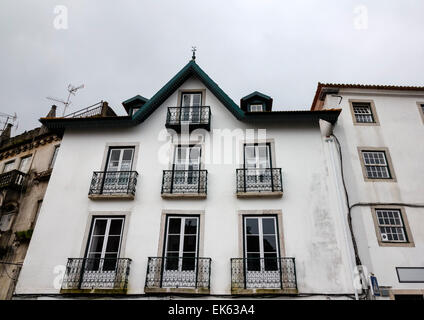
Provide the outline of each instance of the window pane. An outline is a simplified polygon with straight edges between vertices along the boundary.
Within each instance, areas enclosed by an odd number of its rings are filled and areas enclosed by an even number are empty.
[[[112,219],[111,222],[110,226],[109,235],[121,235],[122,225],[123,220],[119,219]]]
[[[275,271],[279,270],[279,260],[277,257],[276,253],[268,253],[264,255],[264,267],[266,271]]]
[[[258,252],[260,251],[259,240],[259,236],[253,235],[255,236],[249,235],[245,238],[247,238],[247,252]]]
[[[195,253],[185,253],[183,254],[182,265],[182,270],[194,270],[195,268],[196,259],[195,258]]]
[[[105,235],[106,226],[107,224],[107,220],[105,219],[95,219],[95,224],[93,232],[94,235]]]
[[[85,270],[88,271],[95,271],[99,270],[100,263],[101,259],[100,260],[101,254],[90,254],[89,253],[88,258],[85,262]]]
[[[191,105],[196,106],[200,106],[201,104],[201,94],[193,94],[193,104]]]
[[[266,235],[268,236],[263,236],[263,242],[264,252],[276,252],[277,250],[276,243],[276,239],[275,235],[269,236],[271,235]]]
[[[109,235],[108,240],[106,247],[106,252],[110,253],[117,252],[118,252],[119,248],[120,240],[120,236],[110,236]]]
[[[125,149],[123,154],[123,158],[124,162],[125,160],[129,161],[127,160],[131,161],[132,160],[133,150],[131,149]]]
[[[274,218],[265,218],[263,219],[262,220],[263,230],[263,234],[275,234],[275,222]]]
[[[103,244],[104,240],[104,236],[93,236],[91,241],[91,245],[89,251],[91,253],[97,252],[100,253],[102,252]]]
[[[169,224],[168,230],[169,234],[180,234],[181,226],[181,219],[179,218],[169,218],[168,222]]]
[[[166,256],[165,263],[165,269],[168,270],[177,270],[178,268],[179,260],[178,253],[172,253],[168,252]]]
[[[167,248],[168,251],[179,251],[180,241],[180,235],[168,235],[168,239]]]
[[[246,234],[259,234],[258,221],[258,219],[256,218],[247,218],[245,219],[246,229]]]
[[[260,262],[261,262],[259,253],[248,253],[247,256],[247,270],[250,271],[260,271],[261,267],[260,266]]]
[[[185,234],[197,234],[197,220],[196,218],[193,218],[189,219],[185,219],[185,231],[184,229]]]
[[[116,269],[117,259],[117,254],[107,254],[106,253],[105,258],[103,261],[103,271],[113,271]]]
[[[190,106],[190,95],[188,94],[183,94],[182,106],[184,107],[189,106]]]
[[[183,251],[188,252],[195,252],[196,250],[196,244],[197,237],[192,235],[187,236],[187,234],[184,238]]]

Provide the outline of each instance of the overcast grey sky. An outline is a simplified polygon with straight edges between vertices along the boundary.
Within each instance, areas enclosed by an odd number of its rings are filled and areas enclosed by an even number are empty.
[[[157,91],[190,60],[192,44],[198,47],[197,62],[236,103],[245,95],[257,90],[274,97],[274,110],[309,108],[318,82],[413,85],[424,85],[424,0],[345,1],[327,0],[316,1],[238,0],[213,1],[187,0],[108,1],[104,0],[41,1],[25,0],[0,0],[0,112],[18,114],[19,128],[13,135],[39,126],[38,118],[47,114],[52,103],[44,97],[53,96],[65,99],[67,84],[86,85],[73,99],[69,113],[105,99],[121,115],[124,111],[121,102],[137,94],[150,98]],[[58,15],[53,11],[57,5],[66,6],[68,16],[68,29],[56,29],[53,24]]]

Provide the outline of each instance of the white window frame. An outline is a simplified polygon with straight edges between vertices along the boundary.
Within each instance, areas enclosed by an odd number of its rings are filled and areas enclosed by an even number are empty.
[[[387,160],[386,153],[385,151],[371,150],[363,150],[361,153],[366,172],[366,177],[369,179],[392,179],[392,178],[389,165]],[[373,176],[369,173],[374,174],[378,171],[372,171],[372,169],[370,173],[367,169],[370,168],[374,168],[372,167],[379,168],[384,168],[383,171],[379,171],[386,176],[378,177],[380,176]],[[383,155],[382,159],[384,160],[384,163],[376,163],[381,160],[378,156],[376,158],[376,154]],[[367,160],[366,155],[369,155]]]
[[[180,235],[179,243],[178,258],[182,258],[184,253],[184,243],[185,229],[184,231],[185,225],[185,221],[190,219],[194,219],[197,221],[196,226],[196,242],[194,254],[194,258],[198,258],[199,246],[199,238],[200,218],[199,216],[181,215],[169,215],[166,217],[167,221],[166,223],[167,227],[165,233],[165,244],[163,257],[167,257],[168,251],[168,236],[177,234],[170,234],[169,231],[170,219],[180,219],[181,223],[180,224],[180,230],[179,237]],[[178,271],[182,272],[182,259],[179,259]]]
[[[363,103],[357,102],[352,102],[352,107],[356,121],[356,123],[376,123],[375,119],[371,105],[372,104],[367,102]],[[370,121],[366,120],[368,119],[372,120]]]
[[[250,104],[249,107],[249,112],[263,112],[264,110],[264,105],[262,104]]]
[[[91,226],[86,249],[85,258],[90,258],[90,254],[100,254],[100,261],[106,257],[104,256],[108,253],[106,250],[107,245],[110,231],[110,227],[112,220],[122,220],[119,242],[118,250],[116,253],[116,260],[120,258],[121,247],[123,240],[123,232],[125,225],[125,217],[107,216],[93,216],[92,224]],[[97,220],[107,220],[106,228],[105,229],[105,234],[101,236],[103,236],[103,243],[101,252],[91,252],[90,249],[92,244],[94,233],[95,225]],[[103,264],[99,262],[99,270],[97,271],[102,271]],[[108,252],[111,253],[115,253],[115,252]],[[116,236],[115,234],[111,236]]]
[[[391,242],[398,243],[409,243],[406,228],[402,217],[402,213],[400,209],[384,208],[376,208],[375,211],[377,221],[380,234],[381,241],[391,243]],[[396,229],[400,229],[403,240],[389,239],[389,235],[383,232],[382,228]],[[399,220],[399,223],[387,221],[392,219],[393,220]],[[387,217],[390,212],[393,216],[393,218]],[[379,216],[380,212],[382,214],[386,213],[386,216]],[[395,233],[391,232],[390,234],[395,234],[400,235],[396,231]],[[383,220],[383,223],[380,221]]]
[[[243,229],[245,247],[244,245],[244,257],[248,259],[248,253],[259,253],[259,257],[261,262],[261,271],[265,271],[264,267],[263,262],[266,253],[271,253],[264,251],[263,240],[264,235],[263,232],[263,219],[272,219],[274,222],[274,229],[275,233],[272,234],[275,238],[276,252],[276,259],[280,258],[279,240],[279,236],[278,221],[277,216],[269,215],[258,216],[250,215],[245,215],[243,218],[244,231]],[[259,245],[259,252],[247,251],[247,240],[248,236],[246,228],[247,226],[246,219],[257,219],[258,223],[258,227]],[[271,234],[264,234],[267,235],[271,235]]]

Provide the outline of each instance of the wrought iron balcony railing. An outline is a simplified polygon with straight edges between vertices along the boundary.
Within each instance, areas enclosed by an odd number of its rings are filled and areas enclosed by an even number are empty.
[[[161,194],[207,194],[207,170],[164,170],[163,172],[162,189]]]
[[[282,179],[281,168],[247,168],[243,169],[236,169],[237,189],[237,193],[260,192],[283,192]]]
[[[0,190],[9,188],[12,189],[19,189],[23,187],[26,174],[18,170],[12,170],[7,172],[0,174]]]
[[[98,258],[69,258],[67,264],[65,273],[62,284],[62,290],[104,289],[109,290],[120,290],[124,291],[127,289],[128,279],[130,269],[131,259],[125,258],[106,258],[102,259]]]
[[[203,289],[210,290],[211,258],[189,257],[149,257],[148,262],[145,287],[154,289],[163,288],[186,288]]]
[[[93,175],[89,191],[89,195],[116,195],[123,194],[135,196],[138,173],[135,171],[99,171],[93,173]]]
[[[297,289],[297,284],[295,262],[295,258],[231,258],[231,282],[232,290],[243,289]]]
[[[210,131],[210,124],[211,112],[209,106],[194,106],[192,107],[169,107],[167,112],[166,127],[179,131],[181,130],[181,126],[188,125],[189,129],[193,129],[202,128]]]

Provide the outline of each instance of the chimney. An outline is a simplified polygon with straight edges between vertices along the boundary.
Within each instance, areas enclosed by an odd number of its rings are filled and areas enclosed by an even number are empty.
[[[102,101],[102,103],[101,116],[103,117],[107,116],[108,106],[108,102],[104,101]]]
[[[46,118],[55,118],[56,116],[56,111],[57,107],[56,105],[52,105],[51,109],[47,115]]]
[[[3,142],[10,139],[11,131],[11,129],[13,125],[10,123],[8,123],[7,126],[1,134],[0,137],[0,147],[3,143]]]

